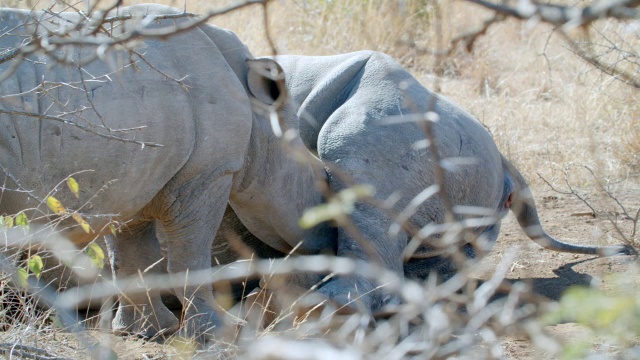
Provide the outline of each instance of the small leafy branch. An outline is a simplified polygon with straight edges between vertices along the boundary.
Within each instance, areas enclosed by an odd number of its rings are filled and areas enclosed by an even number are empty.
[[[575,287],[568,289],[557,305],[552,307],[550,311],[540,317],[541,323],[545,325],[555,325],[560,323],[573,322],[580,324],[590,331],[579,340],[567,345],[562,351],[562,359],[584,359],[588,354],[597,338],[609,344],[612,350],[618,352],[623,349],[634,349],[631,351],[638,351],[637,339],[640,334],[640,329],[637,325],[640,321],[640,299],[634,291],[624,290],[623,284],[619,284],[620,292],[614,295],[606,294],[597,288]]]
[[[28,257],[25,261],[25,266],[16,269],[18,280],[18,285],[26,290],[29,287],[27,279],[31,273],[39,280],[45,267],[42,257],[35,252],[31,255],[31,251],[27,245]],[[95,233],[85,218],[79,213],[75,211],[69,212],[59,200],[52,195],[48,195],[44,200],[51,211],[55,214],[60,216],[59,222],[66,218],[70,217],[88,234]],[[22,211],[13,216],[9,215],[0,215],[0,231],[4,231],[16,227],[23,228],[24,234],[28,234],[30,230],[30,222],[24,211]],[[92,242],[85,247],[84,251],[96,268],[101,269],[105,266],[105,255],[101,247]],[[63,180],[70,192],[78,198],[80,197],[80,186],[74,177],[70,176]],[[116,228],[114,223],[109,223],[108,227],[115,236]]]

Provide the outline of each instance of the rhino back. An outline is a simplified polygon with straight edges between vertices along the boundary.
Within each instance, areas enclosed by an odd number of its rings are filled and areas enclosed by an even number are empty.
[[[414,147],[426,138],[424,132],[413,116],[433,109],[441,117],[433,126],[440,157],[456,161],[462,158],[468,164],[457,166],[446,174],[445,184],[456,184],[450,191],[454,204],[496,207],[502,194],[501,179],[500,154],[489,133],[469,114],[447,99],[428,90],[389,56],[369,50],[348,54],[322,57],[282,56],[277,58],[287,75],[287,82],[293,98],[300,106],[300,133],[308,147],[318,150],[324,161],[351,162],[346,166],[357,179],[359,169],[366,173],[370,168],[385,169],[376,185],[379,195],[384,197],[397,190],[397,184],[416,184],[415,188],[404,188],[402,205],[427,186],[436,182],[432,157],[429,149]],[[436,197],[425,207],[434,216],[445,213],[441,202]],[[430,108],[432,99],[434,108]]]
[[[3,166],[19,181],[21,186],[42,198],[68,175],[87,170],[93,171],[76,175],[82,193],[78,201],[69,192],[61,191],[56,196],[70,208],[82,206],[91,196],[98,195],[90,203],[92,213],[118,213],[127,218],[138,212],[172,179],[178,175],[183,182],[207,172],[231,172],[241,169],[251,127],[251,116],[247,97],[237,77],[210,37],[197,28],[164,41],[146,39],[135,48],[139,56],[122,51],[108,51],[102,59],[81,65],[55,66],[52,58],[42,55],[32,57],[21,63],[10,78],[0,83],[0,108],[8,112],[0,115],[0,151]],[[3,10],[0,15],[3,26],[18,29],[0,40],[0,46],[5,49],[19,45],[29,30],[21,26],[25,12]],[[57,50],[54,55],[78,64],[95,52],[95,46],[82,49],[68,47]],[[0,206],[0,213],[11,213],[25,207],[24,195],[7,192]],[[111,136],[164,145],[157,149],[107,138]],[[130,8],[134,13],[148,12],[149,5]],[[152,26],[170,26],[173,20],[162,21]],[[111,129],[141,129],[122,132],[110,132],[105,126]],[[168,8],[151,6],[152,10],[162,13]],[[5,71],[12,63],[0,64],[0,71]],[[46,90],[30,91],[43,84]],[[61,123],[55,119],[67,119],[71,124]],[[23,113],[50,116],[41,118]],[[5,96],[27,92],[25,96]],[[99,132],[107,137],[96,135],[91,132]],[[38,206],[32,201],[28,206]]]

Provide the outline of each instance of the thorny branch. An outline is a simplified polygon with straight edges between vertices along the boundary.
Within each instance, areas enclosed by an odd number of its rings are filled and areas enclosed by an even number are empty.
[[[2,194],[4,190],[10,191],[14,191],[23,192],[33,199],[41,203],[41,199],[35,195],[32,191],[26,189],[21,186],[19,180],[15,178],[16,177],[12,174],[0,163],[0,169],[6,178],[10,178],[17,187],[17,189],[6,189],[4,184],[0,189],[0,199]]]
[[[25,41],[20,45],[12,49],[5,50],[0,58],[0,64],[8,61],[19,55],[25,55],[33,53],[40,50],[50,53],[54,51],[56,45],[97,46],[105,46],[110,47],[114,45],[124,43],[136,38],[147,37],[150,35],[140,34],[139,31],[133,30],[129,37],[121,38],[113,38],[110,40],[96,37],[98,31],[104,30],[104,24],[111,24],[114,28],[116,22],[134,19],[132,15],[124,15],[106,18],[101,18],[96,22],[89,18],[77,23],[73,31],[80,31],[84,28],[96,28],[87,36],[81,36],[69,37],[70,29],[61,34],[53,29],[47,36],[42,35],[37,38],[35,33],[29,40]],[[145,23],[166,19],[177,19],[193,17],[197,15],[185,12],[180,14],[162,15],[154,16]],[[39,24],[44,24],[45,20],[51,21],[48,19],[32,19]],[[173,34],[165,29],[165,35],[160,37],[165,37]],[[46,12],[54,17],[58,18],[57,13]],[[2,35],[11,33],[11,31],[7,31]],[[182,30],[185,31],[198,25]],[[198,22],[199,26],[203,22]],[[67,19],[61,20],[67,22]]]
[[[582,8],[540,3],[529,0],[521,1],[514,7],[507,6],[505,3],[499,4],[484,0],[465,0],[469,2],[482,6],[495,12],[493,16],[484,20],[478,28],[462,33],[452,38],[449,42],[449,47],[434,50],[421,48],[411,41],[401,40],[401,44],[407,45],[414,49],[420,54],[427,54],[437,56],[451,56],[459,44],[464,46],[468,52],[472,51],[477,39],[486,34],[490,27],[511,17],[523,20],[534,19],[557,26],[573,27],[590,25],[594,21],[606,17],[621,19],[636,19],[640,17],[640,11],[634,7],[640,5],[640,0],[627,0],[601,1],[594,5]],[[632,82],[627,79],[633,78],[618,69],[612,72],[611,67],[598,61],[595,57],[589,56],[572,41],[568,41],[572,44],[572,49],[580,56],[597,67],[614,73],[635,86],[638,81]]]
[[[640,90],[640,80],[635,72],[629,71],[614,63],[609,63],[602,59],[602,54],[596,54],[587,46],[582,46],[580,42],[571,38],[566,31],[572,28],[579,27],[587,28],[596,20],[604,18],[612,18],[622,20],[640,19],[639,0],[618,0],[598,1],[592,5],[583,7],[548,4],[526,0],[520,1],[514,6],[509,6],[505,3],[499,4],[484,0],[465,0],[471,3],[477,4],[493,11],[503,19],[509,17],[524,20],[534,20],[550,24],[556,27],[556,30],[569,46],[571,51],[588,63],[606,74],[635,88]],[[621,54],[626,51],[611,43],[611,49]],[[603,34],[602,36],[605,41],[609,41]],[[635,69],[639,68],[636,62]],[[627,56],[621,55],[626,60]]]
[[[20,93],[4,95],[0,96],[0,99],[6,99],[23,97],[30,94],[43,95],[52,101],[51,105],[56,104],[64,110],[67,106],[59,101],[56,96],[52,95],[50,91],[63,87],[69,88],[83,92],[85,98],[89,105],[66,111],[56,115],[47,115],[49,109],[45,109],[42,113],[32,113],[24,111],[13,111],[0,109],[0,113],[15,115],[21,115],[46,120],[61,122],[67,125],[76,127],[82,130],[92,134],[126,143],[134,143],[142,146],[157,147],[161,147],[164,145],[151,142],[142,141],[109,134],[110,133],[122,133],[146,129],[146,125],[137,126],[128,128],[112,128],[108,126],[104,118],[97,110],[91,98],[89,90],[86,85],[91,82],[107,82],[112,81],[110,76],[114,74],[116,71],[96,77],[91,74],[91,79],[86,79],[85,76],[86,71],[79,65],[77,67],[80,78],[80,81],[74,82],[53,82],[44,80],[34,88]],[[90,109],[100,120],[102,124],[95,124],[82,116],[83,112]],[[175,81],[181,84],[180,79],[175,79],[166,74],[149,64],[151,68],[160,73],[167,78]],[[70,120],[69,117],[74,117],[86,123],[86,125]],[[141,55],[134,51],[143,62],[148,63]],[[135,66],[135,61],[122,67]],[[95,129],[103,129],[109,133],[102,133]],[[187,85],[182,84],[183,88]]]
[[[68,125],[76,127],[89,133],[109,139],[119,141],[125,143],[132,143],[137,144],[143,147],[147,146],[150,147],[161,147],[164,145],[151,142],[147,142],[128,138],[124,138],[114,135],[101,133],[88,126],[87,126],[73,122],[64,117],[72,113],[64,113],[59,116],[47,115],[22,111],[17,111],[0,109],[0,114],[3,114],[15,116],[23,116],[59,122]],[[85,109],[80,109],[73,112],[83,111]]]
[[[586,49],[577,42],[569,37],[564,31],[559,31],[559,33],[569,46],[571,51],[585,61],[606,74],[620,81],[637,89],[640,89],[640,80],[637,74],[628,71],[615,64],[610,64],[602,60],[600,55],[596,54]],[[622,52],[623,49],[615,48],[614,51]],[[638,68],[638,64],[634,64],[637,70]]]
[[[609,17],[621,19],[635,19],[640,16],[640,12],[636,9],[640,4],[640,0],[618,0],[598,1],[594,5],[583,7],[550,4],[528,0],[518,1],[517,5],[513,7],[504,4],[498,4],[484,0],[465,0],[467,1],[508,16],[523,20],[534,19],[554,25],[559,26],[586,26],[598,19]]]
[[[187,75],[179,79],[173,77],[155,66],[144,57],[144,55],[135,50],[130,50],[130,54],[134,54],[135,55],[150,68],[157,72],[163,76],[167,79],[175,82],[183,88],[183,90],[188,91],[189,87],[184,80],[189,76]],[[132,61],[132,65],[136,63]]]
[[[270,0],[247,0],[217,10],[213,10],[198,18],[195,14],[184,12],[180,14],[158,15],[148,16],[142,19],[140,25],[125,33],[120,36],[114,36],[107,38],[103,38],[95,36],[70,36],[71,29],[61,34],[57,31],[52,31],[46,36],[35,37],[35,33],[31,39],[0,57],[0,64],[19,55],[23,56],[43,50],[48,54],[60,46],[68,45],[83,46],[96,46],[103,52],[117,45],[125,44],[141,38],[150,39],[155,38],[164,39],[193,29],[205,23],[213,17],[223,15],[254,4],[264,4]],[[125,14],[109,17],[96,19],[97,23],[90,19],[79,22],[73,30],[81,32],[85,29],[95,29],[88,33],[93,34],[105,24],[109,23],[113,28],[118,22],[135,19],[132,15]],[[145,27],[155,21],[166,19],[176,19],[191,18],[194,20],[170,26],[152,29]],[[32,19],[42,26],[46,19]]]
[[[39,114],[22,111],[0,110],[0,114],[19,115],[64,123],[78,128],[89,133],[118,141],[152,147],[159,147],[163,145],[114,135],[113,133],[142,129],[142,127],[127,129],[111,129],[96,108],[92,101],[85,83],[85,75],[82,69],[83,65],[96,59],[113,47],[124,45],[131,54],[135,55],[143,62],[166,78],[173,80],[187,91],[188,87],[183,79],[175,79],[148,62],[141,53],[137,52],[128,44],[137,39],[144,38],[164,38],[190,30],[204,23],[213,17],[231,12],[250,5],[259,4],[266,6],[267,0],[248,0],[209,12],[198,19],[195,14],[187,13],[147,16],[133,29],[119,36],[113,35],[113,30],[121,22],[135,19],[131,14],[113,15],[107,12],[92,15],[77,11],[83,19],[70,28],[60,28],[58,24],[50,30],[47,21],[53,25],[55,21],[70,22],[49,10],[44,12],[40,18],[32,18],[36,25],[30,39],[25,40],[15,48],[6,50],[0,57],[0,64],[14,59],[9,67],[2,75],[2,80],[11,75],[22,61],[32,54],[44,52],[58,64],[68,64],[78,68],[81,78],[80,85],[85,94],[89,106],[100,120],[107,133],[98,132],[93,128],[96,126],[79,115],[88,108],[81,108],[57,115]],[[95,54],[87,58],[73,62],[56,55],[55,51],[64,46],[87,47],[96,47]],[[164,20],[177,20],[189,17],[194,20],[160,28],[150,29],[146,27],[155,21]],[[44,86],[48,83],[44,81],[38,87],[20,94],[5,95],[2,97],[12,97],[26,95],[32,92],[41,92],[56,102],[55,98],[48,95],[47,90],[54,89]],[[75,116],[87,123],[86,125],[71,121],[65,117],[69,115]],[[10,29],[3,32],[1,36],[9,34],[16,29]],[[48,30],[44,34],[36,35],[38,31],[44,29]],[[71,86],[71,84],[58,84],[57,86]],[[119,2],[110,7],[115,10]],[[98,37],[99,33],[107,35],[106,37]],[[63,109],[64,104],[57,104]],[[109,31],[105,25],[109,25]]]
[[[481,36],[485,35],[491,26],[497,23],[504,21],[507,17],[502,14],[496,14],[493,16],[484,20],[481,26],[475,29],[467,31],[454,37],[450,40],[447,48],[440,47],[437,49],[428,49],[420,47],[414,42],[411,39],[407,40],[402,39],[398,41],[398,44],[407,46],[414,50],[418,54],[425,54],[443,58],[452,55],[459,45],[463,46],[469,52],[471,52],[476,42]]]
[[[611,192],[608,187],[604,185],[589,166],[583,165],[582,167],[588,171],[592,177],[596,182],[601,191],[605,192],[605,194],[617,204],[624,214],[627,219],[632,219],[632,218],[628,213],[625,207],[620,202],[617,197],[614,196]]]
[[[569,178],[570,169],[574,165],[568,165],[563,171],[565,184],[569,191],[560,190],[549,181],[538,173],[538,175],[554,192],[565,195],[574,196],[591,209],[593,217],[601,217],[607,220],[613,227],[620,237],[622,241],[631,246],[636,247],[637,241],[636,237],[637,225],[640,219],[640,210],[639,208],[634,217],[630,215],[626,208],[612,192],[603,184],[590,167],[584,165],[579,167],[586,169],[596,182],[600,191],[604,192],[608,198],[614,201],[621,210],[624,215],[624,219],[633,221],[633,226],[630,235],[625,234],[617,222],[615,212],[612,216],[608,213],[597,210],[587,199],[574,189]]]
[[[580,200],[587,206],[591,209],[593,217],[597,217],[598,211],[593,207],[590,204],[587,200],[573,189],[569,180],[568,176],[568,171],[569,170],[565,169],[564,174],[565,183],[569,189],[569,191],[565,191],[561,190],[556,187],[550,182],[540,174],[538,172],[538,175],[552,190],[558,193],[565,195],[569,195],[577,197]]]

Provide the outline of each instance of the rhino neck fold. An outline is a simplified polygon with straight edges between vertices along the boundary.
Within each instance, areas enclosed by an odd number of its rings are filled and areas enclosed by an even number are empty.
[[[275,136],[269,126],[255,120],[244,171],[235,180],[236,185],[230,199],[230,204],[248,230],[268,245],[282,252],[288,252],[302,241],[297,253],[316,253],[335,248],[335,237],[331,235],[334,229],[325,224],[321,224],[311,229],[302,229],[299,225],[299,220],[305,210],[323,203],[324,199],[321,189],[326,186],[327,176],[321,161],[309,153],[298,136],[287,142]]]

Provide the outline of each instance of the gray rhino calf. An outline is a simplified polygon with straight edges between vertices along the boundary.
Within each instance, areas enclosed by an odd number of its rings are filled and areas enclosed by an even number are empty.
[[[355,184],[369,184],[375,187],[375,198],[381,203],[390,198],[398,197],[390,209],[383,209],[366,202],[357,203],[350,217],[359,235],[342,228],[338,229],[337,255],[376,262],[400,275],[423,279],[434,270],[446,278],[456,271],[456,265],[451,256],[452,252],[462,252],[471,257],[475,256],[478,236],[482,236],[490,246],[499,234],[500,221],[510,207],[527,236],[545,248],[566,252],[607,255],[635,252],[628,246],[597,247],[566,244],[550,237],[541,227],[532,195],[524,178],[499,152],[490,134],[469,114],[448,100],[426,89],[408,72],[388,56],[377,52],[365,51],[328,57],[280,56],[275,58],[284,71],[290,98],[298,108],[300,135],[308,148],[316,152],[326,166],[330,187],[335,193]],[[318,290],[340,304],[353,304],[354,298],[368,310],[375,310],[392,299],[376,289],[379,284],[363,278],[342,277],[333,279]],[[444,223],[447,210],[447,201],[457,219],[473,217],[485,219],[470,229],[460,243],[436,246],[442,240],[443,230],[435,231],[433,225]],[[405,214],[408,207],[416,209],[406,219],[413,229],[421,230],[416,235],[418,246],[407,260],[405,252],[412,238],[390,214]],[[422,125],[423,121],[432,121],[435,144],[441,167],[436,164]],[[425,190],[436,184],[441,168],[446,199],[440,190],[427,197]],[[469,216],[460,205],[477,212],[475,216]],[[421,199],[418,205],[412,204],[412,199]]]

